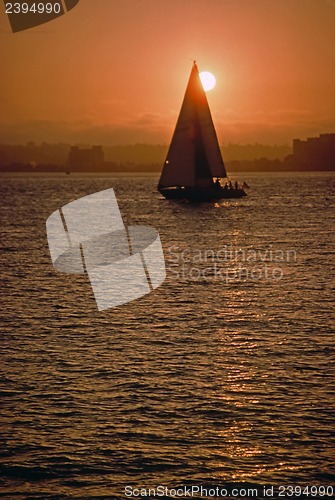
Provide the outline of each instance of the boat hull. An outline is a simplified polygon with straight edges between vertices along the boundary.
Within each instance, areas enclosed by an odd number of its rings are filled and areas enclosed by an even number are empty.
[[[246,192],[241,188],[221,188],[223,187],[216,188],[200,189],[202,188],[180,187],[174,187],[172,188],[158,188],[159,192],[167,199],[174,199],[194,201],[213,201],[221,199],[225,199],[240,198],[247,196]]]

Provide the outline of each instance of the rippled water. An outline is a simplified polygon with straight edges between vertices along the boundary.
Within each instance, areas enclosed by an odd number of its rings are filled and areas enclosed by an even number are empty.
[[[249,174],[250,193],[247,199],[199,205],[164,200],[156,191],[156,176],[121,177],[65,176],[1,176],[3,323],[1,338],[1,380],[3,445],[1,449],[1,492],[5,498],[125,498],[124,487],[200,485],[209,487],[239,485],[329,485],[334,483],[334,379],[333,306],[334,264],[334,177],[330,174]],[[47,247],[45,221],[53,211],[72,200],[113,186],[126,225],[147,224],[159,230],[167,264],[167,278],[161,287],[145,297],[110,310],[98,312],[87,276],[62,274],[53,269]],[[223,249],[268,252],[264,263],[258,255],[256,262],[242,262],[245,273],[232,279],[243,254],[235,262],[204,259],[204,251],[215,253]],[[294,250],[296,257],[275,262],[269,258],[271,252]],[[265,265],[277,275],[265,278]],[[214,264],[223,269],[221,277],[215,274]],[[189,257],[182,272],[182,255]],[[257,266],[254,277],[246,276]],[[202,262],[195,262],[201,251]],[[228,267],[230,280],[224,279]]]

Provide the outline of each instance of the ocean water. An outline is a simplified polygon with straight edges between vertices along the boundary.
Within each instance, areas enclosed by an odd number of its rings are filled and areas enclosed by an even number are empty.
[[[286,486],[317,486],[310,497],[323,499],[334,483],[334,193],[334,174],[254,174],[245,176],[250,188],[248,198],[198,205],[164,200],[156,190],[157,176],[9,175],[1,176],[1,264],[2,268],[1,389],[1,497],[23,499],[129,498],[133,488],[172,488],[197,486],[209,489],[205,498],[213,498],[213,487],[225,488],[233,498],[251,498],[251,492],[231,494],[233,488],[257,488],[257,498],[263,498],[263,486],[274,487],[272,498],[302,498],[297,488],[290,496]],[[149,295],[115,308],[98,312],[87,275],[60,274],[52,267],[46,238],[45,221],[52,212],[76,198],[113,187],[126,225],[151,225],[159,231],[165,255],[167,276],[163,284]],[[174,496],[167,489],[164,498]]]

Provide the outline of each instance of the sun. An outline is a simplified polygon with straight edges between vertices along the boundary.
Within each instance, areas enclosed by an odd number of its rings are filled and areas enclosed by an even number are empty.
[[[201,72],[199,76],[200,76],[201,81],[205,91],[209,91],[209,90],[213,89],[216,83],[216,80],[213,74],[209,72]]]

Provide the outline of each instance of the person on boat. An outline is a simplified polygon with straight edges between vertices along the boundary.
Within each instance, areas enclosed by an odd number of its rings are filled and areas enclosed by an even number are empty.
[[[229,180],[229,189],[233,189],[231,180]]]
[[[217,188],[221,188],[220,179],[221,178],[217,177],[215,183],[215,187]]]
[[[238,183],[236,180],[235,184],[235,188],[237,191],[238,187]]]

